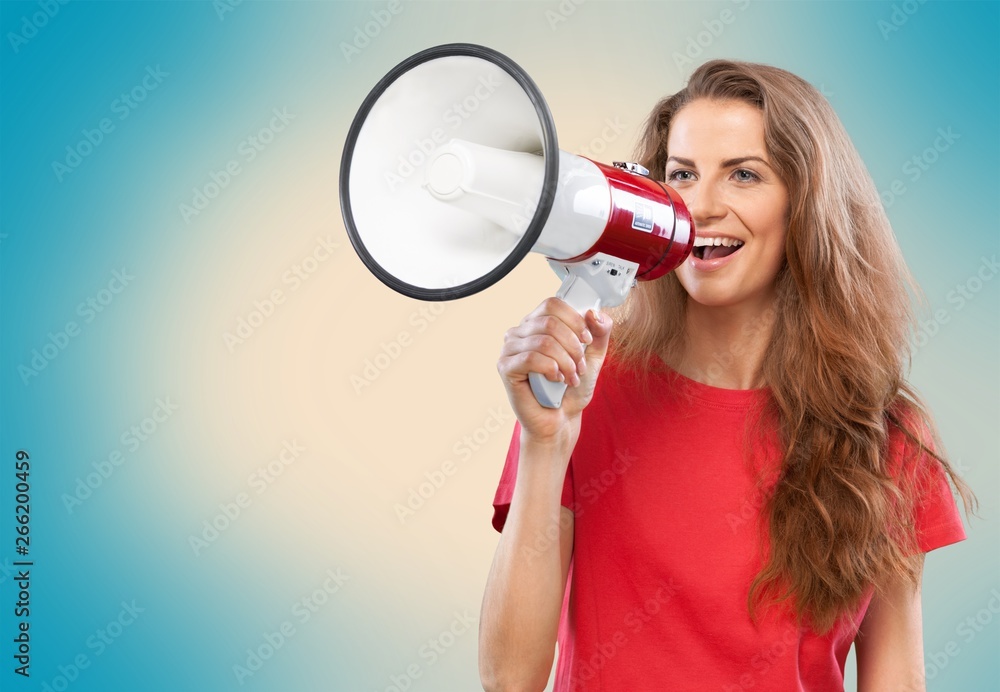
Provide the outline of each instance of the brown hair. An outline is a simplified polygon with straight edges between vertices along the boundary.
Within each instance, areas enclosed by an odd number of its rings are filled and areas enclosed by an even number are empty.
[[[772,397],[749,430],[763,432],[765,419],[775,423],[783,453],[780,471],[761,508],[761,536],[769,536],[763,567],[750,584],[747,602],[751,618],[760,603],[791,603],[797,618],[822,633],[857,608],[870,586],[880,592],[894,578],[916,583],[920,563],[913,522],[917,489],[928,477],[917,478],[918,456],[922,451],[952,479],[968,512],[975,514],[976,497],[945,458],[930,416],[905,378],[913,319],[907,289],[920,293],[908,271],[872,179],[831,106],[815,88],[790,72],[764,65],[714,59],[696,70],[683,90],[659,102],[651,114],[638,148],[638,159],[658,181],[664,179],[671,119],[694,99],[739,100],[762,110],[767,153],[790,193],[784,264],[776,277],[777,301],[758,327],[772,330],[761,373]],[[641,370],[653,354],[677,353],[684,342],[684,318],[687,295],[675,275],[635,286],[625,304],[613,311],[616,323],[611,350],[618,361]],[[898,467],[888,455],[891,427],[906,443]]]

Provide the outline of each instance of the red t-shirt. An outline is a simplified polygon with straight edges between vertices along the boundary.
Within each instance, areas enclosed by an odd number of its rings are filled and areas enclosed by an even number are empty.
[[[855,616],[843,619],[823,637],[797,625],[789,610],[770,607],[758,611],[758,626],[751,621],[745,605],[750,582],[762,567],[757,548],[757,522],[763,497],[744,458],[745,422],[750,410],[769,390],[728,390],[705,385],[671,371],[656,374],[657,395],[647,403],[636,392],[635,374],[608,360],[602,370],[593,399],[583,414],[581,432],[567,472],[561,503],[575,513],[574,552],[558,635],[557,692],[685,690],[733,692],[744,690],[842,690],[845,659],[871,598],[871,588]],[[935,465],[915,513],[919,547],[924,552],[965,539],[965,531],[944,473]],[[516,426],[494,502],[493,527],[502,531],[513,493],[519,453],[520,424]],[[751,454],[758,469],[778,469],[781,454],[773,440],[757,440]],[[898,456],[904,439],[898,432],[890,436],[890,453]]]

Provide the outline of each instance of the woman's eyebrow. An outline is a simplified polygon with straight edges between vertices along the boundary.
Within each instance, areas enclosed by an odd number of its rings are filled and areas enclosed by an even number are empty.
[[[681,165],[691,167],[695,167],[694,162],[688,159],[674,156],[670,156],[667,161],[675,161]]]
[[[744,156],[735,158],[728,159],[721,162],[721,168],[727,168],[738,165],[750,161],[756,161],[761,163],[771,169],[770,163],[758,156]],[[683,166],[695,168],[695,164],[692,160],[681,157],[674,156],[670,156],[667,161],[673,161]]]
[[[722,162],[722,167],[726,168],[738,165],[750,161],[756,161],[761,163],[770,168],[771,168],[770,164],[762,158],[758,156],[745,156],[736,158],[728,159]]]

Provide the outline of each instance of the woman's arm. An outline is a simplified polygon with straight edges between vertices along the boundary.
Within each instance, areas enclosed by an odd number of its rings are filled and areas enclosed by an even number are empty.
[[[486,585],[480,621],[479,667],[482,684],[486,691],[518,692],[543,690],[550,675],[573,541],[574,524],[572,512],[559,502],[572,444],[551,446],[534,444],[522,434],[519,468],[510,508]]]
[[[594,395],[597,377],[604,363],[613,324],[608,316],[590,309],[584,317],[559,298],[548,298],[516,327],[507,331],[497,366],[521,429],[516,476],[508,512],[485,588],[479,630],[479,664],[482,686],[489,691],[518,692],[543,690],[551,670],[574,538],[574,512],[562,506],[561,499],[572,454],[579,437],[583,411]],[[550,382],[562,381],[570,385],[559,408],[540,407],[529,385],[530,372],[542,373]]]
[[[874,595],[855,640],[858,692],[926,692],[924,671],[920,580],[922,575],[923,559],[921,555],[915,587],[902,579],[891,585],[884,596]]]

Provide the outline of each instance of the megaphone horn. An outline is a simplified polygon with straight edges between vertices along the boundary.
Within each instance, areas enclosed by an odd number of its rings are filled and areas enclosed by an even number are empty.
[[[420,300],[452,300],[480,292],[510,272],[530,251],[542,254],[563,282],[556,295],[581,313],[621,304],[636,281],[659,278],[680,265],[691,252],[695,235],[690,215],[676,191],[650,177],[640,164],[619,162],[609,166],[559,150],[552,115],[537,86],[517,64],[496,50],[473,44],[448,44],[424,50],[399,63],[368,94],[350,127],[341,164],[340,197],[345,226],[354,249],[371,272],[391,289]],[[540,405],[558,408],[567,387],[532,372],[528,379]]]

